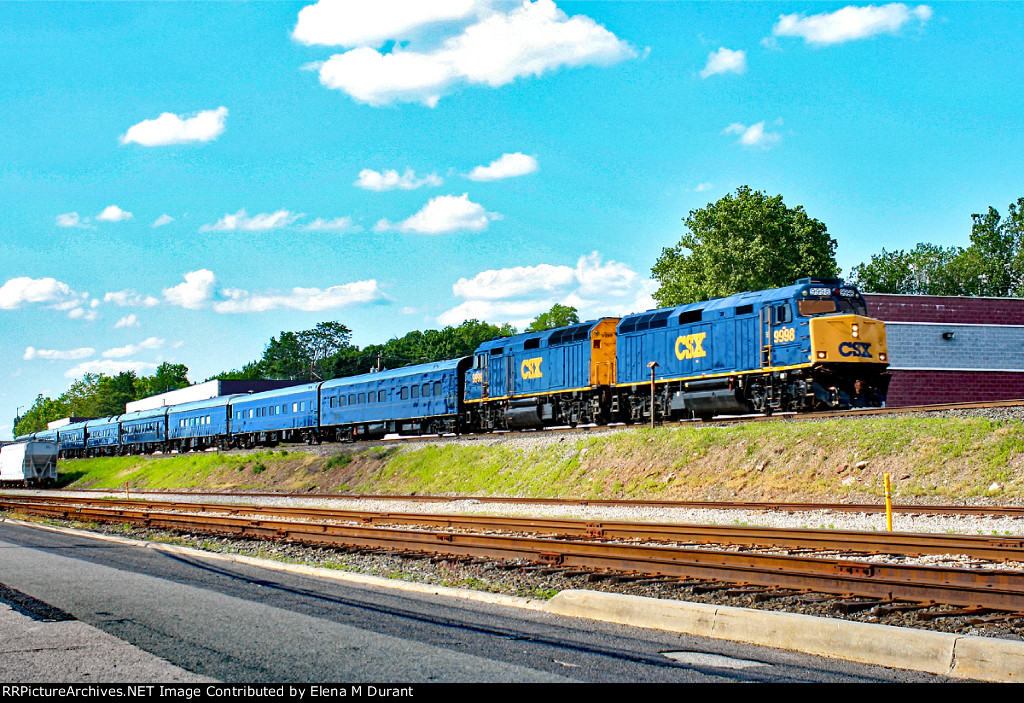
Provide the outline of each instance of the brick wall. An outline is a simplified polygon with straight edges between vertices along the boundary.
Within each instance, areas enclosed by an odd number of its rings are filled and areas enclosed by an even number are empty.
[[[865,293],[865,298],[869,315],[887,322],[919,322],[1024,325],[1024,299],[1010,298],[982,298],[941,296],[893,295]]]
[[[869,315],[892,324],[887,326],[892,376],[887,402],[888,406],[897,406],[952,402],[1024,399],[1024,326],[1024,318],[1024,299],[872,294],[864,294]],[[953,332],[952,339],[942,339],[942,332]],[[937,323],[927,325],[898,323]]]
[[[898,322],[886,321],[886,335],[891,368],[905,370],[930,370],[939,369],[983,371],[1024,371],[1024,327],[1012,325],[982,325]]]
[[[889,407],[950,402],[973,402],[995,400],[1024,399],[1024,373],[1004,372],[940,371],[906,371],[894,370],[892,374],[892,379],[889,389],[887,403]]]

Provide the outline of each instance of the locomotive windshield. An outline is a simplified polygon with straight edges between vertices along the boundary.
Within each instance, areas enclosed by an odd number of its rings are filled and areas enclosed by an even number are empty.
[[[827,298],[829,299],[804,299],[798,301],[798,312],[801,317],[809,317],[834,314],[852,314],[867,315],[866,305],[862,299],[843,298],[837,299]]]

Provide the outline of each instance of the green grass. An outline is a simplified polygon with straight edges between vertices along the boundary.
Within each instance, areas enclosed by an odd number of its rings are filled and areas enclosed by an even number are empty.
[[[214,453],[161,457],[120,457],[70,461],[61,464],[63,486],[123,490],[126,483],[133,489],[207,488],[225,486],[378,493],[454,495],[503,495],[528,497],[734,499],[822,500],[827,497],[877,501],[883,494],[882,473],[891,473],[895,497],[945,500],[982,496],[1024,500],[1024,422],[1015,420],[908,418],[854,418],[808,422],[779,421],[738,425],[642,428],[602,435],[561,435],[559,439],[526,451],[508,444],[454,443],[405,446],[368,444],[324,458],[301,450],[227,454]],[[345,470],[337,484],[323,483],[324,471]]]

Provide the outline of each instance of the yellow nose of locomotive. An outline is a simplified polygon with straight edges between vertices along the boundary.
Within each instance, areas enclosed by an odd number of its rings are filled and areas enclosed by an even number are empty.
[[[885,364],[889,363],[884,323],[875,319],[858,315],[834,315],[814,318],[810,320],[811,351],[810,358],[811,363],[862,363]]]

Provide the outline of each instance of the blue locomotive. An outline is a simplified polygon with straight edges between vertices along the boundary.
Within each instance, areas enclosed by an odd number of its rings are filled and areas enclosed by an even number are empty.
[[[803,279],[788,287],[737,294],[729,297],[491,340],[478,346],[473,356],[255,393],[234,395],[77,423],[29,436],[57,441],[62,457],[274,446],[281,442],[351,441],[384,437],[389,434],[414,435],[516,430],[568,425],[648,422],[652,420],[705,419],[718,415],[883,406],[889,380],[884,323],[867,316],[865,301],[857,290],[837,279]]]
[[[856,288],[836,279],[809,279],[798,280],[794,285],[580,324],[574,326],[491,341],[479,346],[465,380],[466,426],[474,430],[513,429],[584,423],[633,422],[670,419],[709,418],[718,415],[882,406],[889,380],[884,324],[867,316],[866,303]]]

